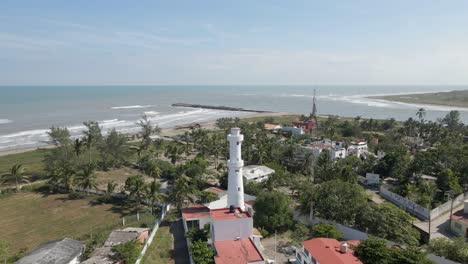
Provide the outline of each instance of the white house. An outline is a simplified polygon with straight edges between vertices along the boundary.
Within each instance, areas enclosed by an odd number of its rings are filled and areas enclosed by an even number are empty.
[[[266,166],[258,165],[248,165],[250,166],[245,166],[243,169],[243,176],[246,180],[247,182],[249,181],[262,182],[268,179],[270,175],[272,175],[275,171],[272,169]]]
[[[292,136],[301,136],[305,133],[303,128],[299,127],[289,126],[284,126],[286,127],[282,127],[281,130],[283,132],[287,132],[291,133]]]
[[[364,157],[367,155],[368,151],[368,146],[366,141],[360,141],[358,142],[353,142],[352,141],[351,146],[348,147],[348,155],[353,155],[359,157]]]
[[[303,149],[312,153],[315,158],[319,157],[321,153],[325,150],[329,151],[330,157],[333,160],[341,158],[345,158],[347,153],[345,148],[344,147],[344,143],[340,141],[333,141],[329,139],[325,139],[323,140],[317,141],[301,147],[303,148]]]

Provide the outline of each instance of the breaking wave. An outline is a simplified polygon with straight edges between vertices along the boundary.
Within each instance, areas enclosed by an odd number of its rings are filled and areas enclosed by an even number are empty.
[[[154,105],[133,105],[129,106],[118,106],[112,107],[110,108],[116,110],[119,109],[132,109],[145,108],[154,107]]]

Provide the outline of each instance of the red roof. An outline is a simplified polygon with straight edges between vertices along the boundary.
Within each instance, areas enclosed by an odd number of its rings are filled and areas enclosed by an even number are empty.
[[[262,256],[250,238],[245,238],[238,240],[216,241],[215,240],[214,244],[217,254],[214,259],[216,264],[246,264],[251,262],[260,261],[264,260]]]
[[[325,238],[316,238],[302,242],[304,248],[321,264],[351,264],[349,263],[358,264],[363,264],[358,258],[353,255],[354,251],[349,248],[346,253],[341,253],[339,249],[340,249],[340,242],[335,239]],[[354,245],[356,244],[356,241],[350,241],[347,243]]]
[[[210,216],[210,209],[202,205],[194,205],[194,206],[182,209],[182,218],[186,220],[190,219],[194,219],[209,218]]]
[[[464,210],[462,209],[454,213],[453,214],[451,217],[452,220],[455,220],[464,224],[468,224],[468,214],[464,214]]]
[[[241,211],[239,208],[236,208],[234,213],[230,213],[229,210],[229,208],[224,208],[222,209],[218,209],[212,210],[210,211],[211,217],[214,220],[212,221],[230,220],[242,218],[248,218],[251,216],[246,212]]]

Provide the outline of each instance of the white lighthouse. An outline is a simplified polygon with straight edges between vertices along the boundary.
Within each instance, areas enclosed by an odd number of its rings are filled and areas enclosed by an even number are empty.
[[[229,152],[228,169],[229,169],[228,176],[228,206],[233,206],[242,210],[246,209],[245,208],[244,200],[243,179],[243,174],[242,170],[244,163],[241,157],[241,145],[244,137],[240,132],[240,128],[231,128],[231,131],[227,138],[230,148]]]

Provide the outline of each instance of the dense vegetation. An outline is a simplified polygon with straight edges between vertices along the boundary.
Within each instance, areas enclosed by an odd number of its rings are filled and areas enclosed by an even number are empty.
[[[209,130],[194,127],[169,140],[152,138],[161,131],[143,116],[140,123],[141,131],[137,140],[130,141],[129,137],[116,131],[103,133],[96,122],[85,122],[86,129],[80,139],[71,138],[67,128],[52,127],[49,133],[50,143],[57,146],[44,153],[43,169],[50,192],[67,193],[73,199],[97,188],[97,172],[108,171],[123,167],[135,168],[139,172],[126,178],[124,185],[119,189],[114,181],[108,181],[103,195],[99,198],[99,202],[115,202],[113,193],[123,192],[138,211],[155,210],[154,205],[170,201],[179,209],[193,203],[206,203],[218,198],[204,189],[211,186],[227,187],[227,169],[228,147],[226,135],[231,127],[240,127],[244,136],[242,153],[245,164],[262,164],[274,169],[275,173],[267,180],[261,183],[251,182],[245,183],[245,192],[256,196],[254,225],[267,234],[292,228],[296,240],[325,235],[339,238],[340,234],[326,226],[319,226],[312,230],[292,221],[294,212],[315,216],[354,227],[379,237],[412,246],[419,245],[419,234],[411,225],[412,218],[404,211],[397,207],[386,203],[378,205],[370,201],[369,196],[359,183],[359,178],[367,172],[379,173],[384,178],[389,177],[394,178],[394,184],[390,186],[392,190],[424,206],[435,206],[448,200],[447,192],[453,195],[461,193],[468,187],[468,146],[463,136],[467,134],[467,127],[460,122],[459,113],[454,110],[438,122],[424,121],[424,109],[417,112],[417,119],[410,118],[406,121],[363,119],[359,117],[352,119],[344,119],[332,116],[319,119],[319,128],[300,138],[267,132],[263,129],[264,123],[276,123],[275,118],[244,120],[236,118],[222,118],[216,121],[217,130]],[[384,152],[385,156],[380,159],[373,155],[362,157],[351,156],[334,161],[325,150],[316,158],[302,149],[301,145],[324,138],[343,141],[346,146],[359,139],[367,140],[370,153]],[[2,178],[10,185],[29,180],[28,167],[18,163]],[[193,250],[208,253],[204,239],[196,239]],[[163,196],[160,190],[162,181],[170,183],[173,191]],[[422,173],[437,177],[435,182],[426,181],[421,178]],[[197,233],[188,235],[203,236]]]

